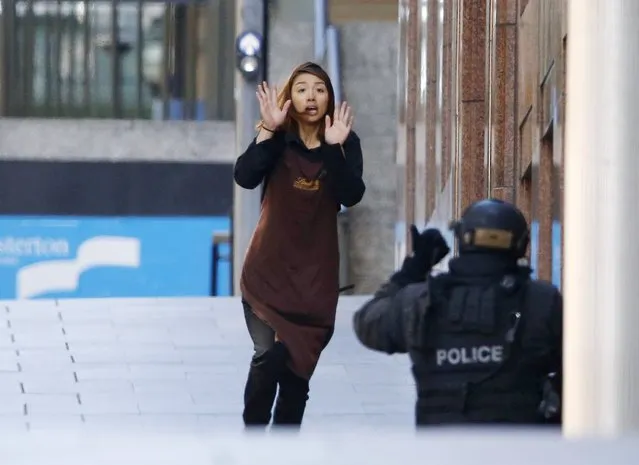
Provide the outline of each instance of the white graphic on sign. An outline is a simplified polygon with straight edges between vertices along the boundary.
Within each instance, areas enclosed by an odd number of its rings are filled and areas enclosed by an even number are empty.
[[[138,238],[111,236],[97,236],[83,242],[78,248],[76,258],[67,260],[53,260],[36,263],[23,267],[17,272],[16,281],[16,299],[28,299],[43,293],[50,292],[72,291],[77,289],[80,277],[84,272],[92,268],[103,267],[119,267],[138,268],[140,264],[140,242]]]
[[[69,252],[69,244],[67,240],[48,237],[35,236],[23,237],[5,236],[0,239],[0,256],[5,257],[54,257],[59,258],[68,256]]]

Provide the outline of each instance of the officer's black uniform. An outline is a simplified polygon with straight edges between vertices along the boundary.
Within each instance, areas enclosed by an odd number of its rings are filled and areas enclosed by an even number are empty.
[[[460,256],[449,261],[449,273],[427,277],[431,268],[450,251],[441,234],[433,228],[420,233],[412,226],[414,254],[406,258],[402,267],[354,316],[354,330],[361,343],[371,349],[388,353],[409,353],[417,387],[416,424],[423,425],[477,423],[531,424],[559,421],[557,392],[561,392],[562,336],[562,296],[551,283],[530,280],[531,268],[518,266],[518,259],[524,256],[529,240],[528,226],[522,213],[512,205],[498,200],[490,199],[472,204],[454,226]],[[548,384],[552,372],[554,384]],[[552,421],[546,418],[556,413]]]

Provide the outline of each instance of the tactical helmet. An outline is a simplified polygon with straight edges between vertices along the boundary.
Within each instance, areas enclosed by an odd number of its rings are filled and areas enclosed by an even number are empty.
[[[460,254],[482,251],[500,253],[505,253],[518,260],[525,255],[529,240],[529,231],[527,222],[522,212],[512,204],[501,200],[489,198],[474,203],[465,210],[460,220],[452,223],[451,227],[458,241]]]

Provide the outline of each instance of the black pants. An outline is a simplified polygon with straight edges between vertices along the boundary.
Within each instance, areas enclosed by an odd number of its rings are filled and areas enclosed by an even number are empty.
[[[287,366],[289,354],[284,344],[275,341],[275,331],[256,316],[249,305],[243,300],[244,314],[248,330],[254,345],[254,351],[245,388],[243,419],[246,426],[266,426],[270,423],[274,402],[273,423],[277,425],[297,426],[301,425],[308,397],[309,387],[309,382],[293,373]],[[276,392],[279,384],[279,393]],[[277,402],[274,401],[277,393]]]

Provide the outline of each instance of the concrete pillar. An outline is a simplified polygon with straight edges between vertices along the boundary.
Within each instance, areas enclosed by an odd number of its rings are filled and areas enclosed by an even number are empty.
[[[233,295],[239,295],[239,283],[244,256],[260,214],[260,187],[252,190],[245,190],[234,183],[233,220]],[[260,117],[259,106],[255,94],[257,83],[263,80],[261,76],[254,82],[247,82],[237,69],[235,75],[236,125],[236,151],[238,156],[243,152],[255,136],[255,126]],[[236,35],[248,30],[264,35],[264,0],[236,0]]]
[[[4,23],[6,20],[6,13],[0,16],[0,117],[4,117],[6,113],[5,104],[5,96],[6,88],[5,75],[7,67],[5,60],[5,56],[4,45],[5,43],[4,36],[6,33]]]
[[[570,436],[610,436],[639,430],[639,262],[639,155],[639,132],[636,127],[639,117],[639,4],[636,0],[570,0],[568,8],[566,150],[565,155],[565,240],[564,433]]]

